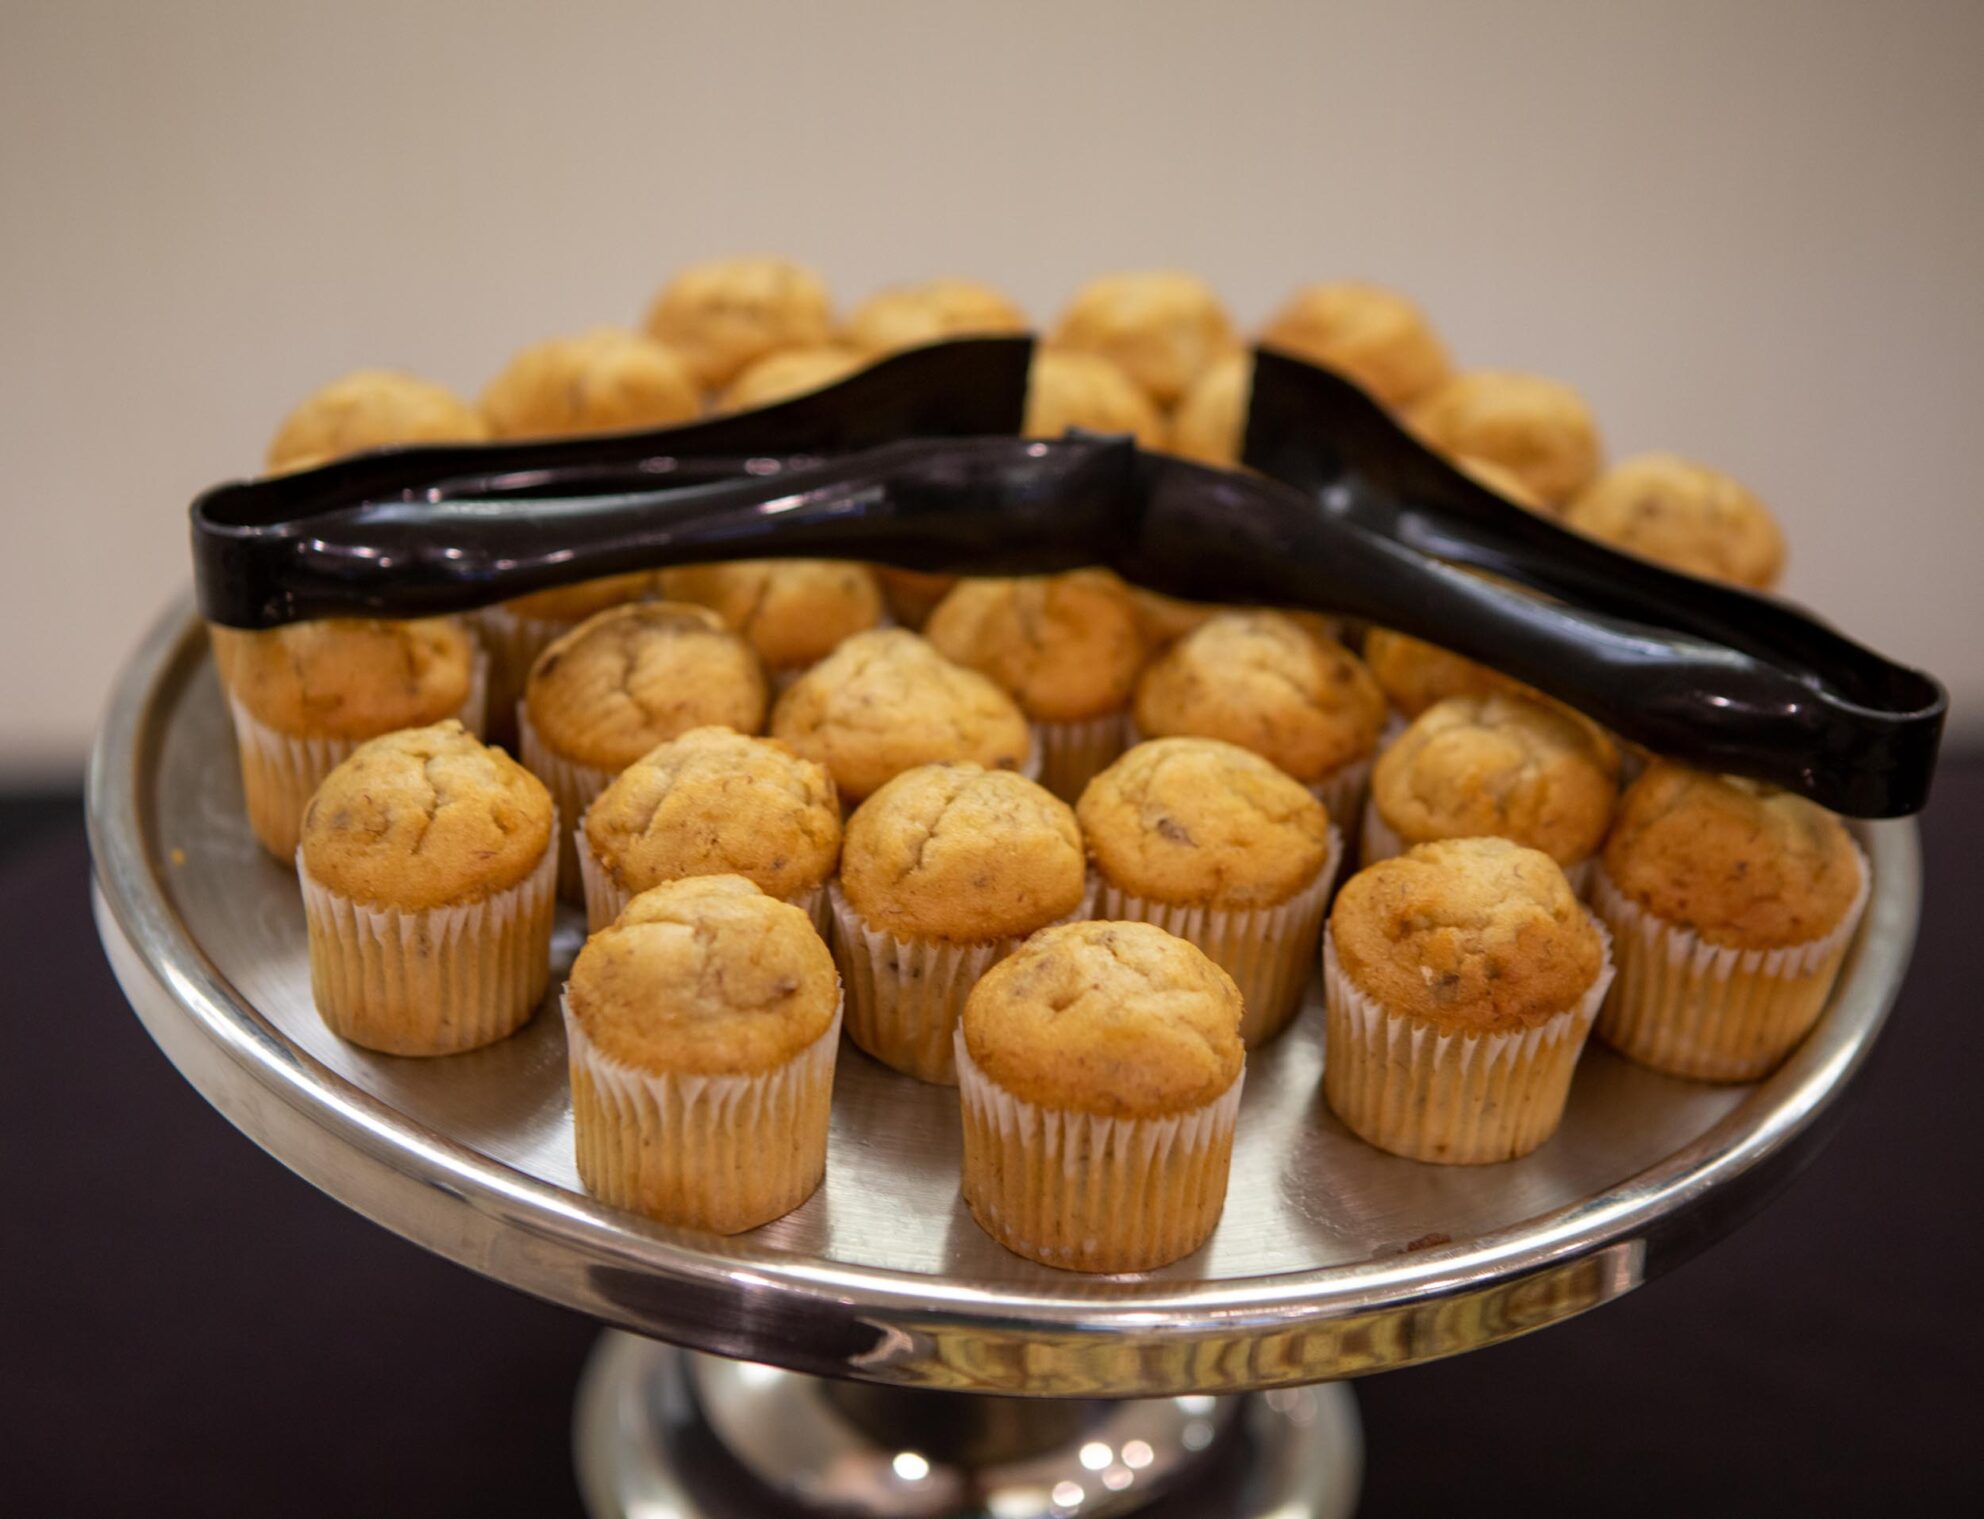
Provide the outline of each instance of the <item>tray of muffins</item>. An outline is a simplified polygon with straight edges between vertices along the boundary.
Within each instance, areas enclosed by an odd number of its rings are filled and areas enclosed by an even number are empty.
[[[863,395],[904,351],[1028,326],[1012,301],[968,280],[888,289],[837,320],[819,278],[778,258],[690,269],[662,290],[642,332],[604,329],[529,347],[471,404],[424,380],[363,371],[306,399],[275,435],[249,554],[287,512],[347,579],[292,605],[296,558],[169,614],[120,678],[91,777],[99,917],[114,965],[153,1036],[210,1101],[292,1167],[367,1215],[475,1269],[626,1327],[727,1355],[882,1381],[1023,1393],[1214,1391],[1338,1378],[1487,1344],[1606,1302],[1745,1215],[1810,1145],[1889,1012],[1918,907],[1913,824],[1839,817],[1771,766],[1712,765],[1734,747],[1651,753],[1613,703],[1590,710],[1455,647],[1378,624],[1371,597],[1271,602],[1254,583],[1135,578],[1110,557],[1016,574],[980,532],[885,524],[860,555],[796,558],[776,498],[790,410]],[[1311,496],[1252,474],[1274,363],[1341,375],[1396,439],[1515,519],[1680,572],[1767,591],[1784,562],[1783,535],[1756,496],[1715,470],[1663,454],[1608,465],[1577,393],[1541,377],[1456,369],[1423,313],[1391,290],[1345,282],[1296,293],[1249,350],[1203,283],[1170,274],[1111,276],[1082,287],[1001,400],[1013,449],[956,474],[1025,496],[1056,447],[1135,461],[1139,488],[1311,510]],[[658,526],[721,505],[687,552]],[[731,462],[681,471],[696,437]],[[1357,451],[1319,415],[1318,449]]]

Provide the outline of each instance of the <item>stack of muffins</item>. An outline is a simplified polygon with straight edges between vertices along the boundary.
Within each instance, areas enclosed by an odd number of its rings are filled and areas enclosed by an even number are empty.
[[[1210,1237],[1222,1208],[1248,1058],[1285,1033],[1320,972],[1327,1105],[1361,1139],[1419,1162],[1494,1163],[1530,1153],[1556,1131],[1589,1033],[1651,1068],[1694,1080],[1747,1081],[1770,1072],[1817,1021],[1867,896],[1868,865],[1839,820],[1792,795],[1633,754],[1581,715],[1456,653],[1373,628],[1358,653],[1315,613],[1205,606],[1150,595],[1106,572],[962,581],[831,561],[773,560],[672,568],[547,590],[462,619],[328,622],[213,637],[255,835],[299,877],[318,1010],[339,1036],[390,1055],[449,1056],[504,1038],[532,1018],[547,991],[557,898],[583,905],[589,935],[562,993],[580,1173],[595,1195],[672,1225],[727,1233],[759,1226],[803,1203],[823,1178],[839,1036],[904,1076],[958,1088],[963,1198],[985,1230],[1021,1256],[1076,1271],[1145,1271],[1190,1254]],[[603,329],[526,348],[471,407],[430,383],[375,370],[327,386],[283,423],[268,462],[286,470],[383,444],[641,428],[798,394],[906,345],[1027,325],[1011,300],[970,280],[885,289],[837,322],[819,277],[782,259],[754,257],[688,269],[656,296],[643,333]],[[1602,471],[1597,430],[1579,397],[1554,381],[1496,371],[1457,372],[1419,309],[1390,290],[1349,282],[1298,290],[1261,339],[1346,373],[1490,489],[1623,547],[1693,572],[1767,588],[1782,568],[1782,539],[1755,497],[1705,467],[1653,454]],[[1034,364],[1026,430],[1104,429],[1233,466],[1246,410],[1249,364],[1222,304],[1199,280],[1172,273],[1106,276],[1078,290]]]

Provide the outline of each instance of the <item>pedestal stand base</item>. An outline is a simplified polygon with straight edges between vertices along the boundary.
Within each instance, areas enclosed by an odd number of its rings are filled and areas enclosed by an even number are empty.
[[[583,1499],[593,1519],[768,1519],[816,1514],[846,1519],[1247,1519],[1341,1519],[1353,1512],[1361,1479],[1361,1435],[1353,1395],[1340,1383],[1237,1397],[1187,1396],[1138,1400],[1034,1400],[895,1388],[818,1378],[688,1352],[609,1330],[596,1347],[581,1381],[575,1417],[575,1461]]]

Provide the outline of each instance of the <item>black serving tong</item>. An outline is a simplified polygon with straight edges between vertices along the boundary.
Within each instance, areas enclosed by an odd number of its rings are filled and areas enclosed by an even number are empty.
[[[1932,677],[1887,661],[1781,602],[1678,574],[1614,551],[1511,504],[1426,449],[1362,391],[1338,375],[1268,349],[1257,350],[1243,459],[1256,473],[1218,470],[1138,448],[1127,438],[1020,439],[1031,338],[964,339],[897,355],[825,390],[756,411],[666,430],[546,442],[382,450],[304,472],[209,490],[191,508],[200,610],[212,621],[252,629],[323,616],[406,616],[463,611],[559,583],[659,565],[748,557],[849,557],[910,569],[977,574],[1042,573],[1101,563],[1152,589],[1194,599],[1306,607],[1364,618],[1463,652],[1560,698],[1633,741],[1704,767],[1771,780],[1849,815],[1894,817],[1921,809],[1933,769],[1947,698]]]

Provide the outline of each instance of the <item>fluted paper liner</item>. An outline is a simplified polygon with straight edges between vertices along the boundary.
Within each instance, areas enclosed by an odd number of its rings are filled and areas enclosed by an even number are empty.
[[[1333,824],[1339,828],[1348,846],[1355,843],[1357,829],[1363,810],[1374,763],[1373,757],[1367,756],[1340,766],[1322,779],[1306,786],[1310,793],[1323,803]]]
[[[549,644],[578,624],[566,621],[520,617],[508,607],[499,604],[485,607],[471,614],[472,624],[490,660],[489,703],[493,731],[500,740],[515,741],[514,724],[517,705],[523,697],[530,667]]]
[[[1717,1082],[1753,1081],[1771,1072],[1809,1032],[1822,1012],[1869,895],[1872,871],[1855,845],[1861,884],[1847,912],[1834,931],[1803,944],[1766,950],[1713,946],[1689,928],[1662,920],[1625,897],[1600,865],[1593,879],[1593,905],[1612,933],[1620,973],[1598,1020],[1598,1036],[1634,1061],[1671,1075]]]
[[[686,1075],[647,1073],[609,1058],[591,1043],[566,1001],[561,1001],[567,1035],[577,1168],[587,1190],[602,1201],[675,1226],[731,1235],[770,1222],[806,1202],[823,1178],[827,1154],[830,1102],[842,1018],[839,1008],[825,1031],[792,1058],[764,1072],[746,1075]]]
[[[584,881],[578,857],[577,835],[583,832],[584,819],[591,804],[614,781],[616,772],[572,761],[556,753],[544,742],[531,723],[525,702],[519,702],[515,708],[521,762],[546,785],[562,817],[573,820],[573,827],[561,836],[559,849],[558,892],[562,900],[575,903],[584,901]]]
[[[1157,1118],[1111,1118],[1043,1106],[1022,1100],[997,1085],[971,1060],[961,1028],[954,1037],[963,1127],[962,1194],[979,1224],[1008,1250],[1047,1265],[1094,1273],[1144,1272],[1184,1257],[1204,1244],[1218,1221],[1225,1197],[1244,1072],[1212,1103],[1189,1112]]]
[[[1034,752],[1040,756],[1038,782],[1054,795],[1072,806],[1092,777],[1113,762],[1128,746],[1130,725],[1127,712],[1117,712],[1090,719],[1032,723]]]
[[[1402,855],[1408,847],[1397,832],[1384,820],[1374,796],[1366,799],[1360,833],[1359,868]],[[1589,902],[1596,855],[1562,868],[1575,894],[1582,900]]]
[[[365,905],[332,890],[310,876],[299,849],[295,859],[306,915],[313,996],[320,1016],[334,1034],[368,1048],[401,1055],[445,1055],[473,1049],[503,1039],[528,1021],[544,993],[549,975],[549,948],[555,910],[555,852],[549,848],[524,881],[476,902],[412,912]]]
[[[1331,1109],[1365,1142],[1409,1159],[1450,1164],[1485,1164],[1518,1158],[1541,1146],[1559,1127],[1575,1067],[1614,973],[1609,943],[1597,978],[1577,1004],[1538,1026],[1506,1032],[1456,1032],[1408,1015],[1393,1015],[1351,983],[1338,962],[1331,932],[1325,930],[1323,955],[1326,1007],[1324,1090]]]
[[[581,825],[574,837],[586,911],[588,934],[595,933],[615,922],[635,895],[620,884],[596,855],[585,828]],[[806,913],[824,940],[829,936],[829,922],[826,905],[826,888],[823,882],[783,899]]]

